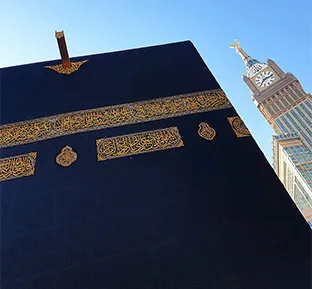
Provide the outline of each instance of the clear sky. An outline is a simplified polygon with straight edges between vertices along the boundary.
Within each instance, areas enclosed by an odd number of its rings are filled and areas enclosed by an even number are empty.
[[[300,81],[306,91],[312,93],[312,0],[306,0],[200,0],[179,1],[175,0],[127,0],[0,0],[0,67],[11,66],[60,58],[54,33],[55,30],[64,30],[70,57],[134,48],[191,39],[197,49],[249,129],[267,158],[271,160],[271,152],[272,130],[251,100],[251,95],[241,76],[245,71],[243,63],[238,55],[227,45],[237,39],[248,54],[261,62],[270,57],[285,71],[293,73]]]

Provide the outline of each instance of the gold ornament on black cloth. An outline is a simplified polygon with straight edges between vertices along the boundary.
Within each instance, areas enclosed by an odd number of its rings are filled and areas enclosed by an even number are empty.
[[[242,137],[249,136],[251,135],[248,129],[243,122],[239,116],[234,116],[236,117],[229,117],[227,118],[235,133],[237,137]]]
[[[207,140],[213,140],[216,135],[216,131],[206,123],[204,122],[203,122],[199,124],[198,134],[203,138]]]
[[[105,138],[96,140],[97,151],[98,155],[98,161],[102,161],[126,156],[130,156],[140,154],[181,147],[184,146],[182,139],[177,127],[170,127],[156,130],[137,133],[108,138]]]
[[[57,156],[56,159],[56,163],[64,167],[68,167],[69,166],[77,160],[77,153],[73,151],[73,150],[71,147],[67,146],[65,146]]]
[[[57,72],[61,74],[70,74],[78,70],[82,64],[83,64],[89,60],[82,60],[84,61],[72,62],[71,61],[70,67],[64,67],[62,64],[50,66],[45,66],[45,68],[48,68]]]
[[[0,159],[0,181],[2,181],[14,179],[32,175],[35,173],[35,166],[36,162],[37,152],[31,152],[26,154],[15,156]]]

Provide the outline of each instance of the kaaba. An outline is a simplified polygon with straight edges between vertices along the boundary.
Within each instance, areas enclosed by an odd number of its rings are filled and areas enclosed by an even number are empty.
[[[187,41],[115,52],[69,58],[63,33],[56,33],[62,59],[0,69],[1,117],[1,158],[0,162],[1,196],[1,289],[230,289],[311,289],[311,230],[292,201],[235,109],[192,43]]]

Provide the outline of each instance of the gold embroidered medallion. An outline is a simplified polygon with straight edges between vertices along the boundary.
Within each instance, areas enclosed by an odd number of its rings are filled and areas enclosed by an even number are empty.
[[[216,131],[206,123],[204,122],[203,122],[199,124],[198,134],[203,138],[207,140],[213,140],[216,135]]]
[[[68,167],[69,166],[77,160],[77,153],[73,151],[73,149],[69,146],[65,146],[57,156],[56,159],[56,163],[64,167]]]
[[[62,66],[64,65],[62,64],[50,66],[46,66],[43,68],[47,68],[56,71],[58,73],[62,74],[66,74],[68,75],[78,70],[82,65],[88,61],[89,60],[82,60],[84,61],[72,62],[71,62],[69,67]]]
[[[0,181],[4,181],[23,177],[33,175],[35,172],[35,168],[37,152],[32,152],[30,153],[24,154],[22,155],[9,157],[1,159],[0,160]]]
[[[171,127],[167,128],[156,130],[137,133],[108,138],[105,138],[96,140],[97,153],[98,161],[108,160],[121,157],[134,155],[163,150],[180,147],[184,146],[184,145],[177,127]]]
[[[198,113],[228,108],[232,107],[224,92],[220,89],[208,91],[199,92],[138,102],[111,106],[79,111],[46,117],[16,123],[0,125],[0,148],[35,142],[56,137],[89,131],[132,124],[145,122]]]
[[[237,137],[242,137],[251,136],[251,135],[248,129],[245,125],[244,123],[239,116],[234,116],[236,117],[229,117],[227,118],[231,126]]]

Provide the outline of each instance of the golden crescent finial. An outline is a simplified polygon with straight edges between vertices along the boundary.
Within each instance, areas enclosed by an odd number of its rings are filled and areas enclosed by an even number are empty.
[[[232,44],[229,44],[230,48],[236,48],[234,49],[238,48],[239,42],[239,40],[235,40],[235,44],[231,45]]]

